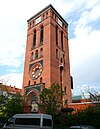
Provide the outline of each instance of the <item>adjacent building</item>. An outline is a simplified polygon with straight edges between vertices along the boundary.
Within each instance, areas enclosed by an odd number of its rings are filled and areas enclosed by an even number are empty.
[[[19,93],[22,94],[22,89],[18,88],[14,87],[16,86],[10,86],[12,85],[9,86],[2,83],[0,83],[0,95],[9,96],[13,94]]]

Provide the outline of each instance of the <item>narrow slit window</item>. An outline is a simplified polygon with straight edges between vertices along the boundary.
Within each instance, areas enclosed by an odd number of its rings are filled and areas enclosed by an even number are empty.
[[[65,65],[65,54],[63,54],[63,59]]]
[[[56,26],[56,45],[58,45],[58,26]]]
[[[28,82],[28,86],[30,86],[30,81],[31,83],[30,79]]]
[[[63,31],[61,31],[61,46],[63,50]]]
[[[56,58],[58,58],[58,49],[56,49]]]
[[[43,48],[41,48],[40,51],[40,57],[43,57]]]
[[[38,59],[38,50],[36,50],[35,55],[35,59]]]
[[[67,93],[66,90],[66,85],[64,88],[64,93],[66,94]]]
[[[44,27],[42,25],[40,33],[40,42],[43,42],[44,34]]]
[[[33,41],[33,47],[37,46],[36,45],[36,30],[34,30],[34,34]]]
[[[34,60],[34,52],[32,52],[31,55],[31,61]]]

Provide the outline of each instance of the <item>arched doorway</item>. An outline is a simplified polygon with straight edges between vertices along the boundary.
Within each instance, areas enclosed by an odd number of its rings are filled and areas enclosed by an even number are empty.
[[[34,90],[30,91],[26,96],[26,112],[37,112],[38,110],[38,104],[37,104],[39,101],[39,95],[38,91]]]

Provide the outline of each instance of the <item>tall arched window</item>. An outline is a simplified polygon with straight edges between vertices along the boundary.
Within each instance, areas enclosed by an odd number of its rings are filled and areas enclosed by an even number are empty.
[[[65,65],[65,54],[63,54],[63,59]]]
[[[43,57],[43,48],[41,48],[40,51],[40,57]]]
[[[66,94],[67,93],[66,90],[66,85],[64,88],[64,93]]]
[[[63,61],[61,57],[60,62],[61,64]]]
[[[28,82],[28,86],[30,86],[30,81],[31,83],[30,79]]]
[[[42,25],[40,32],[40,42],[43,42],[44,34],[44,27]]]
[[[31,55],[31,60],[34,60],[34,52],[32,52]]]
[[[36,45],[36,28],[34,31],[33,43],[33,47],[37,46]]]
[[[56,26],[56,45],[58,45],[58,26]]]
[[[35,53],[35,59],[38,59],[38,50],[36,50]]]
[[[61,46],[63,50],[63,31],[61,31]]]
[[[56,58],[58,58],[58,49],[56,49]]]

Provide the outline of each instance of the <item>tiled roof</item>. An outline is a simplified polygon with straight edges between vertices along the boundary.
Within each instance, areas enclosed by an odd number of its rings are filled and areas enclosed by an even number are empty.
[[[9,93],[14,93],[12,92],[21,93],[22,91],[22,89],[17,88],[14,86],[15,87],[4,85],[5,84],[0,84],[0,90],[5,91]]]

